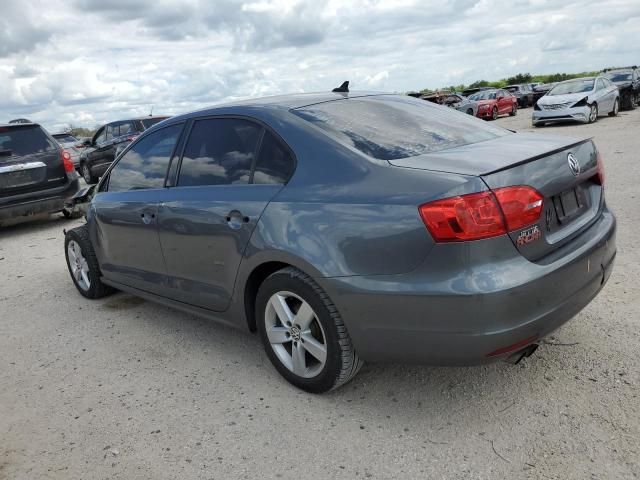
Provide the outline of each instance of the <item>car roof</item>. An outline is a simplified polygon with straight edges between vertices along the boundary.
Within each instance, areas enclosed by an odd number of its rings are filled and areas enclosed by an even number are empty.
[[[0,128],[2,128],[11,127],[16,128],[28,126],[41,126],[37,123],[32,122],[26,123],[27,122],[23,123],[0,123]]]
[[[599,74],[598,76],[582,77],[574,78],[559,82],[557,83],[563,83],[575,81],[582,81],[595,80],[601,76]]]
[[[237,107],[242,109],[256,107],[278,110],[291,110],[321,103],[329,102],[344,99],[395,95],[390,93],[370,92],[344,92],[302,93],[273,96],[257,98],[227,102],[172,117],[171,120],[180,120],[210,113],[214,114],[219,110]]]

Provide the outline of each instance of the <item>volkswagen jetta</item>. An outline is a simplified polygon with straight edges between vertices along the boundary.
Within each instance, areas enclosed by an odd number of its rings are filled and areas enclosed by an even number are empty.
[[[87,213],[87,224],[66,233],[65,248],[68,267],[77,289],[87,298],[99,298],[117,289],[258,333],[275,368],[290,382],[306,391],[323,392],[342,385],[355,375],[364,361],[395,361],[450,365],[474,364],[509,358],[516,361],[534,351],[536,342],[571,318],[595,297],[610,275],[615,255],[615,220],[604,199],[602,159],[592,140],[514,133],[447,108],[405,96],[340,92],[284,96],[234,103],[171,118],[149,129],[128,146],[99,182]]]

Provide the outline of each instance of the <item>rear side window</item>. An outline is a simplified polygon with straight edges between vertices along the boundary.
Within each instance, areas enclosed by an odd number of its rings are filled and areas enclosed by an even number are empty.
[[[253,183],[258,184],[282,184],[286,183],[292,174],[295,166],[293,158],[287,149],[270,132],[265,131],[260,150],[256,163],[253,179]]]
[[[108,192],[163,188],[166,174],[172,154],[184,124],[178,124],[164,128],[146,136],[130,148],[128,152],[122,157],[110,172]]]
[[[152,126],[170,117],[158,117],[156,118],[149,118],[141,120],[140,122],[143,128],[141,129],[144,130],[148,129]]]
[[[16,156],[21,156],[42,153],[54,150],[58,148],[48,137],[42,130],[41,127],[32,125],[21,127],[0,127],[0,150],[3,156],[13,155]]]
[[[248,184],[258,141],[262,131],[262,127],[244,119],[221,118],[199,120],[194,123],[185,148],[178,178],[178,186],[226,185],[231,184]]]
[[[313,105],[292,110],[293,113],[322,129],[331,137],[371,157],[381,160],[391,160],[415,156],[488,140],[509,134],[507,130],[493,126],[451,109],[444,109],[431,103],[409,97],[389,96],[377,96],[373,97],[340,100]]]

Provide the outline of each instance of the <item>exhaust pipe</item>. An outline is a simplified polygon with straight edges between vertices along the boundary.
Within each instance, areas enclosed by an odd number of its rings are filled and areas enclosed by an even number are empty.
[[[504,359],[504,361],[512,364],[517,365],[523,358],[530,357],[537,349],[539,345],[535,343],[530,345],[516,352]]]

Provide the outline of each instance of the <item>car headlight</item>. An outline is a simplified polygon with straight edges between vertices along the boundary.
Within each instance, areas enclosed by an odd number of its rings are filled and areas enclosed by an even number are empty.
[[[572,105],[572,107],[579,107],[588,106],[588,101],[587,103],[588,97],[584,97],[584,98]]]

